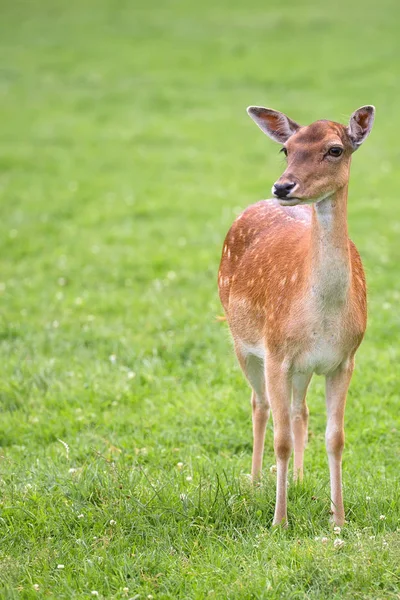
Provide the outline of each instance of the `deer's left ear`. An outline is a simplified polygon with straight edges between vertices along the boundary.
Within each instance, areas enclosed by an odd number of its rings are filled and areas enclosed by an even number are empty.
[[[350,119],[347,129],[348,134],[355,150],[361,145],[368,136],[372,128],[375,116],[375,107],[371,105],[367,105],[360,108],[353,113]]]

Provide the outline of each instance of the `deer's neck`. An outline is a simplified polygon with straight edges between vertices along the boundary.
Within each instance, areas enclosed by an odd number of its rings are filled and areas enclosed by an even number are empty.
[[[348,190],[347,185],[331,196],[313,205],[312,210],[312,219],[310,253],[310,274],[311,294],[324,308],[341,306],[347,299],[349,291],[351,273],[350,254],[347,221],[347,196]]]

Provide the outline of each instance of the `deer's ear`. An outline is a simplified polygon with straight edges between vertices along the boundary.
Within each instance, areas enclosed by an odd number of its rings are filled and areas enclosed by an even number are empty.
[[[299,125],[284,114],[278,111],[262,107],[254,106],[247,107],[247,112],[264,133],[265,133],[273,140],[281,144],[283,144],[295,133],[300,129],[300,125]]]
[[[360,108],[353,113],[350,119],[347,131],[354,148],[357,149],[364,141],[368,136],[372,128],[375,116],[375,107],[371,105],[367,105]]]

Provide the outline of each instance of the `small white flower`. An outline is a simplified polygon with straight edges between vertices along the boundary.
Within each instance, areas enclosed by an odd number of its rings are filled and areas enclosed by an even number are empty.
[[[116,524],[116,521],[113,519],[110,520],[110,525],[112,525],[112,526]]]
[[[276,473],[277,471],[277,467],[276,465],[272,465],[270,468],[270,472],[272,473]]]
[[[150,600],[154,599],[153,598],[153,595],[151,594],[150,594],[146,597]]]
[[[374,540],[375,539],[375,535],[373,535],[369,536],[370,541],[371,540]]]
[[[92,596],[97,596],[99,595],[98,591],[94,590],[92,590],[91,593]]]
[[[335,535],[339,535],[341,531],[341,528],[339,526],[335,526],[333,530],[333,531]]]
[[[181,470],[183,468],[184,464],[183,462],[178,462],[176,466],[177,466],[177,468]]]
[[[134,378],[135,378],[136,374],[136,373],[132,371],[128,371],[127,376],[128,379],[130,380]]]
[[[80,519],[84,518],[84,514],[80,514],[76,517],[79,519]]]
[[[386,516],[382,514],[381,514],[379,518],[381,519],[379,520],[386,520]]]
[[[62,564],[58,564],[57,567],[57,569],[61,570],[64,569],[64,565]]]
[[[191,477],[190,475],[186,477],[187,482],[188,481],[192,481],[193,477],[192,479],[192,475]]]
[[[386,540],[383,540],[382,544],[384,548],[387,548],[389,544],[388,543]]]
[[[334,547],[339,549],[343,547],[345,543],[343,539],[338,538],[334,540]]]
[[[319,541],[320,540],[319,536],[316,536],[314,539],[314,541]]]
[[[39,591],[40,587],[39,584],[33,584],[33,588],[35,591]]]
[[[129,588],[128,587],[124,587],[123,590],[123,592],[127,593],[128,591],[129,593]]]
[[[321,543],[326,544],[328,542],[328,538],[326,537],[322,537],[321,539]]]
[[[117,360],[117,358],[115,354],[111,354],[109,357],[110,362],[113,364],[115,364]]]
[[[188,497],[186,494],[182,493],[180,495],[180,500],[183,502],[187,501]]]
[[[370,501],[371,499],[371,497],[370,496],[366,496],[366,501]]]
[[[77,471],[77,469],[72,467],[73,468],[70,468],[68,472],[71,474],[76,473]]]

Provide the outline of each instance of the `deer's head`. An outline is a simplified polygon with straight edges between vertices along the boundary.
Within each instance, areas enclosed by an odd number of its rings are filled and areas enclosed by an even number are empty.
[[[282,151],[287,158],[287,167],[281,176],[272,187],[272,192],[282,205],[291,205],[317,202],[328,197],[347,184],[352,153],[360,146],[370,133],[374,121],[375,107],[367,105],[360,108],[352,114],[348,126],[325,120],[317,121],[308,126],[301,126],[280,112],[267,108],[252,106],[247,109],[249,115],[270,138],[282,145]]]

